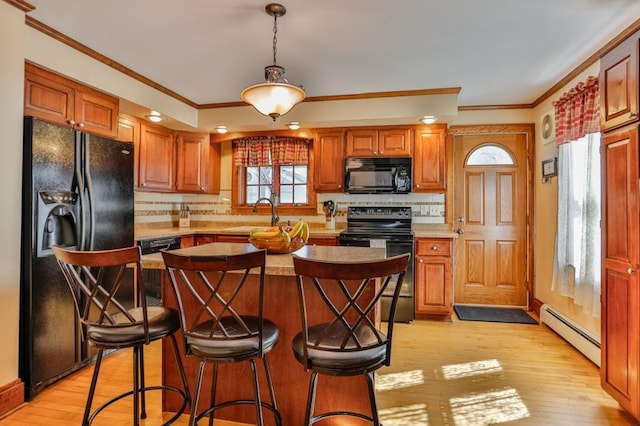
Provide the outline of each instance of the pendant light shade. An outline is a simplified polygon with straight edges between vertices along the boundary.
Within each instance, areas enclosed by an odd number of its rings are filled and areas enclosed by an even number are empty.
[[[295,105],[303,100],[306,95],[304,89],[300,86],[291,85],[284,76],[285,71],[284,67],[276,65],[277,22],[277,18],[284,15],[287,12],[283,5],[275,4],[268,4],[265,8],[266,13],[274,17],[273,58],[273,65],[265,67],[265,82],[248,87],[241,92],[241,97],[243,101],[251,105],[262,114],[269,116],[275,121],[276,118],[289,112]]]

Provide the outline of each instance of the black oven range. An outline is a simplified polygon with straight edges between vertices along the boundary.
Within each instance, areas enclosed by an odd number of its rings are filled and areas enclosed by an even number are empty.
[[[411,227],[412,221],[411,207],[405,206],[348,206],[347,211],[347,229],[340,234],[339,243],[343,246],[365,246],[386,248],[386,256],[392,256],[407,253],[411,254],[410,262],[405,275],[396,312],[396,321],[403,322],[411,322],[414,318],[414,238]],[[383,296],[382,302],[384,307],[390,303],[390,296]],[[390,289],[386,293],[392,293],[394,289]],[[383,320],[388,319],[383,316]]]

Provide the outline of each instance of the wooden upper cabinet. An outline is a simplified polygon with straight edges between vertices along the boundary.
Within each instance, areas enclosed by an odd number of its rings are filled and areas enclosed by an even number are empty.
[[[25,72],[24,114],[55,123],[68,126],[94,134],[109,137],[118,137],[118,123],[119,101],[114,97],[79,84],[56,74],[40,68],[30,63],[25,63]]]
[[[343,192],[344,170],[344,130],[323,130],[316,133],[314,143],[314,188],[316,192]]]
[[[174,134],[169,130],[159,126],[153,126],[142,122],[141,127],[139,150],[139,158],[138,171],[139,175],[138,184],[139,189],[155,191],[170,192],[174,190],[174,164],[175,152]]]
[[[216,143],[210,142],[209,151],[209,163],[208,167],[209,171],[209,176],[208,193],[213,194],[219,194],[221,189],[221,143]]]
[[[209,134],[201,133],[189,133],[181,132],[177,134],[176,143],[176,192],[183,192],[205,193],[207,191],[209,171],[208,169],[209,161]]]
[[[399,156],[411,156],[412,134],[412,130],[408,128],[390,128],[388,129],[359,129],[347,131],[347,138],[346,157],[352,157]]]
[[[112,137],[117,137],[119,104],[117,99],[90,89],[84,89],[76,91],[75,108],[75,120],[79,128],[83,131],[91,133],[104,135]]]
[[[417,192],[446,192],[446,125],[430,125],[432,126],[418,127],[415,130],[413,173],[413,190]]]
[[[635,33],[602,57],[600,61],[600,76],[601,130],[606,131],[638,120],[638,103],[639,77],[638,68],[640,35],[640,31]]]
[[[123,142],[134,142],[134,189],[139,187],[138,181],[139,175],[140,141],[140,133],[141,127],[140,123],[136,118],[124,115],[120,115],[118,122],[118,135],[116,139]]]

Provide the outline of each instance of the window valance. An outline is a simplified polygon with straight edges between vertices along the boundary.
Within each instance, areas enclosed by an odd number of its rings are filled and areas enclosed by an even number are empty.
[[[233,156],[233,166],[265,166],[283,164],[308,164],[309,160],[309,145],[313,139],[290,137],[268,136],[256,136],[252,137],[240,138],[232,140]]]
[[[558,100],[553,103],[555,110],[556,132],[556,139],[558,145],[577,140],[591,133],[600,132],[599,82],[597,77],[591,76],[584,82],[582,82],[561,96]]]

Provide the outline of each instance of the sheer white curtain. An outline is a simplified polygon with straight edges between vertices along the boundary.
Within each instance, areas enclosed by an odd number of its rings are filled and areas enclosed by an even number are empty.
[[[600,153],[600,133],[590,133],[576,141],[559,145],[558,170],[558,216],[554,270],[552,289],[558,289],[561,295],[571,297],[576,305],[582,306],[584,312],[596,317],[600,317],[600,296],[601,284],[600,265],[601,261],[600,228]]]

